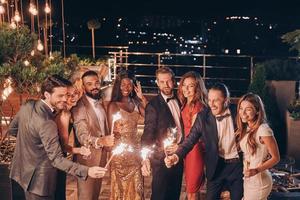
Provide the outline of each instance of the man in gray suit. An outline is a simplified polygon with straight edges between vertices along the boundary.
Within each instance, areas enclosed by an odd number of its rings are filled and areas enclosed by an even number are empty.
[[[90,158],[85,158],[81,155],[77,155],[77,159],[78,163],[83,164],[87,166],[104,166],[106,161],[106,152],[104,147],[109,147],[113,146],[114,142],[114,138],[112,135],[108,135],[109,133],[107,123],[107,119],[105,110],[101,101],[100,85],[100,81],[98,76],[96,72],[92,71],[86,71],[82,76],[83,87],[84,89],[84,94],[78,102],[76,106],[72,110],[72,114],[74,121],[75,133],[80,146],[89,143],[91,146],[91,153]],[[98,200],[101,187],[102,180],[100,179],[87,178],[87,181],[78,180],[78,200]]]
[[[74,163],[64,158],[59,141],[56,123],[54,121],[55,112],[61,110],[66,102],[67,88],[70,82],[58,76],[54,75],[46,79],[42,85],[41,89],[42,99],[38,100],[30,100],[22,106],[11,123],[8,132],[13,135],[17,136],[17,140],[10,174],[10,178],[16,181],[24,189],[26,200],[40,200],[45,199],[50,200],[54,199],[57,173],[57,168],[84,180],[89,176],[95,178],[101,178],[104,176],[106,169],[99,167],[88,167]]]

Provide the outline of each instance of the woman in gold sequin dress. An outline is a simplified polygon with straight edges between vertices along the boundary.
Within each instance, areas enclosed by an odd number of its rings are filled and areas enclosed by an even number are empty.
[[[138,133],[137,128],[139,119],[144,116],[144,109],[147,102],[142,93],[140,84],[134,85],[133,80],[126,72],[121,72],[118,76],[114,83],[111,101],[108,107],[108,122],[111,129],[112,125],[112,115],[120,111],[122,118],[114,122],[113,131],[115,135],[116,141],[115,145],[117,146],[120,142],[128,144],[133,147],[133,152],[126,152],[120,155],[114,156],[114,157],[111,163],[111,189],[110,200],[140,200],[144,199],[143,192],[143,181],[141,171],[140,142],[142,133]]]

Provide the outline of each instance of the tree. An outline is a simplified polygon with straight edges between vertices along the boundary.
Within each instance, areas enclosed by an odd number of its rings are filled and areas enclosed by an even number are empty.
[[[290,46],[290,51],[295,50],[299,53],[297,54],[300,55],[300,29],[296,29],[298,30],[295,30],[291,32],[289,32],[283,35],[281,38],[284,43],[288,43],[291,47]]]
[[[88,29],[91,30],[92,36],[92,47],[93,59],[95,59],[95,44],[94,31],[95,29],[99,29],[101,27],[101,23],[96,19],[91,19],[93,20],[89,20],[87,23]]]
[[[15,29],[11,28],[8,24],[3,24],[1,25],[0,26],[0,63],[7,63],[14,64],[18,62],[23,60],[30,55],[30,53],[34,48],[36,40],[36,35],[30,33],[30,30],[25,26],[21,26]]]

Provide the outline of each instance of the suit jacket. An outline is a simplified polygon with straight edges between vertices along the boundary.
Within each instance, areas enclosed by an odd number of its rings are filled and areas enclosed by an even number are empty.
[[[24,190],[42,196],[49,196],[54,195],[56,183],[57,172],[57,168],[85,180],[87,178],[88,168],[68,160],[69,159],[64,158],[61,148],[56,124],[54,121],[54,115],[46,104],[40,100],[38,101],[30,100],[22,106],[10,125],[8,132],[11,134],[17,136],[17,141],[12,163],[10,174],[10,178],[13,179],[21,185]]]
[[[206,152],[204,157],[205,161],[206,169],[206,175],[209,181],[214,177],[219,160],[220,160],[218,146],[218,134],[216,120],[210,109],[206,107],[200,112],[198,114],[194,124],[193,125],[188,136],[179,147],[176,153],[180,158],[184,158],[187,154],[200,139],[204,140],[205,146],[205,150]],[[235,127],[235,121],[236,109],[231,104],[230,108],[231,116]]]
[[[172,127],[176,127],[174,119],[168,105],[165,101],[161,94],[151,99],[147,105],[145,111],[145,125],[143,134],[141,140],[143,145],[151,145],[155,144],[156,146],[155,152],[153,153],[153,157],[161,161],[165,156],[163,149],[163,141],[166,137],[167,129]],[[183,127],[183,123],[181,117],[181,128],[182,128],[181,132],[182,134],[180,143],[184,139],[183,132],[184,134]],[[177,100],[179,104],[179,100],[177,99]],[[180,108],[180,103],[179,106]]]
[[[83,141],[87,138],[90,133],[91,136],[92,146],[95,147],[95,142],[98,137],[109,134],[106,116],[105,113],[105,133],[102,133],[101,130],[98,118],[92,106],[84,94],[78,102],[76,106],[71,110],[74,123],[75,133],[77,141],[79,147],[85,143]],[[97,149],[95,148],[91,148],[91,158],[87,159],[83,159],[82,155],[76,155],[76,161],[87,166],[104,166],[106,158],[106,151],[102,147]]]

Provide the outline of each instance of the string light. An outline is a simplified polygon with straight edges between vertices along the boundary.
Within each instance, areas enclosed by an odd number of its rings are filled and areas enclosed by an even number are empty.
[[[20,16],[19,11],[16,10],[15,13],[14,19],[16,23],[17,21],[17,23],[21,21],[21,17]]]
[[[12,20],[11,25],[10,23],[10,27],[13,29],[16,29],[17,27],[16,23]]]
[[[38,40],[37,49],[37,50],[42,51],[43,51],[44,47],[41,42],[41,40]]]
[[[46,3],[44,11],[45,11],[45,13],[49,14],[51,12],[51,8],[49,7],[48,3]]]
[[[3,5],[0,5],[0,14],[4,14],[5,12],[5,7],[4,9]]]

